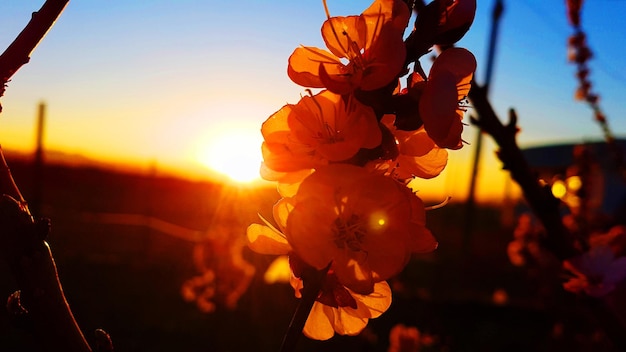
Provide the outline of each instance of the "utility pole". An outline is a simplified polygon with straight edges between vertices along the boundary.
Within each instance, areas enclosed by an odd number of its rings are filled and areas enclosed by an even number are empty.
[[[38,108],[36,138],[36,146],[34,158],[33,192],[32,200],[29,203],[30,210],[34,216],[41,216],[42,201],[44,174],[44,149],[43,142],[45,123],[45,118],[46,106],[44,102],[39,102]]]
[[[478,176],[478,171],[480,162],[482,143],[482,132],[479,128],[474,147],[475,152],[474,156],[469,191],[466,206],[466,214],[462,247],[465,251],[470,244],[470,239],[473,229],[476,204],[475,195],[476,183]],[[492,76],[494,59],[496,48],[497,37],[499,30],[499,24],[504,8],[503,0],[496,0],[492,12],[492,24],[488,49],[486,68],[485,80],[483,84],[486,92],[488,92]]]

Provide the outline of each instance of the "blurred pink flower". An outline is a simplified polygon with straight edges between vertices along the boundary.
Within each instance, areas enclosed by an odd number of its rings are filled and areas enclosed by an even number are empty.
[[[574,275],[563,285],[566,290],[577,293],[582,292],[594,297],[600,297],[605,295],[612,291],[618,283],[626,278],[626,257],[615,258],[614,254],[610,247],[603,245],[592,247],[593,248],[581,255],[565,261],[564,260],[563,267]]]
[[[616,225],[611,228],[605,233],[594,233],[590,235],[589,242],[590,246],[593,247],[601,245],[609,246],[612,250],[616,257],[626,256],[626,225]]]
[[[389,346],[387,352],[419,352],[424,347],[432,348],[435,343],[435,338],[431,335],[421,333],[416,327],[410,326],[406,326],[402,324],[398,324],[393,326],[389,333]]]

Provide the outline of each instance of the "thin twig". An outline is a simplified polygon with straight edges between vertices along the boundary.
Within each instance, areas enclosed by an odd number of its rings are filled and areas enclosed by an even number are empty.
[[[9,185],[2,183],[0,187],[3,193],[0,199],[0,254],[7,263],[15,279],[20,291],[20,300],[27,313],[28,318],[32,324],[32,331],[43,349],[53,351],[66,351],[87,352],[91,350],[76,322],[65,298],[51,251],[45,240],[49,229],[49,222],[44,220],[36,221],[31,216],[25,203],[3,192],[12,189],[14,185]],[[0,171],[2,173],[1,180],[12,179],[8,168],[4,167]],[[4,159],[1,154],[0,149],[0,159]]]
[[[503,168],[510,171],[512,178],[520,185],[527,203],[542,223],[546,231],[545,245],[559,260],[564,260],[580,254],[580,250],[574,247],[574,238],[563,225],[559,211],[559,202],[551,193],[547,187],[542,186],[531,170],[516,141],[515,137],[518,131],[517,124],[517,117],[514,110],[510,110],[509,122],[506,126],[500,122],[487,98],[485,89],[473,83],[469,95],[478,117],[472,118],[473,123],[492,136],[500,148],[497,154],[499,158],[503,163]],[[584,303],[591,311],[613,343],[617,351],[626,350],[626,339],[625,328],[614,312],[609,309],[605,301],[592,298],[588,298]]]
[[[32,18],[22,31],[0,56],[0,97],[2,97],[5,91],[6,85],[13,75],[24,65],[29,62],[31,53],[49,30],[62,12],[69,1],[70,0],[47,0],[43,5],[39,11],[33,13]]]
[[[0,145],[0,195],[6,194],[10,196],[19,202],[25,204],[25,201],[22,195],[13,178],[6,160],[2,151],[2,147]]]
[[[469,98],[478,117],[472,118],[473,123],[492,136],[500,148],[497,154],[499,158],[503,163],[503,168],[510,171],[511,176],[520,186],[528,204],[542,223],[547,233],[545,245],[561,260],[568,259],[580,253],[573,245],[574,242],[572,236],[562,223],[559,207],[559,200],[555,198],[547,187],[541,185],[535,174],[531,170],[518,145],[515,138],[518,131],[517,122],[517,117],[513,109],[510,113],[508,125],[503,125],[496,115],[487,97],[485,88],[479,86],[474,82],[469,93]]]
[[[32,331],[43,350],[55,351],[88,352],[92,351],[77,324],[66,300],[58,276],[54,259],[46,240],[49,229],[49,221],[34,221],[24,199],[12,176],[0,147],[0,254],[8,264],[20,290],[19,294],[12,297],[18,297],[24,313],[30,319]],[[31,53],[52,26],[70,0],[47,0],[38,12],[33,13],[31,20],[0,57],[0,98],[4,93],[7,83],[19,68],[28,63]]]
[[[286,333],[283,339],[280,351],[283,352],[290,352],[294,351],[298,341],[302,335],[302,332],[311,310],[320,292],[330,266],[319,271],[315,270],[312,268],[306,271],[302,277],[304,284],[302,291],[302,297],[295,311]]]

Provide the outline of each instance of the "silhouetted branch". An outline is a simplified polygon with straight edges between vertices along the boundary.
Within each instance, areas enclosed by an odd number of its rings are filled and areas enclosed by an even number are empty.
[[[47,220],[34,221],[11,176],[10,172],[0,149],[0,192],[2,196],[0,200],[0,243],[1,253],[16,281],[20,291],[19,296],[19,304],[26,312],[32,331],[45,350],[57,351],[91,351],[78,326],[67,303],[58,277],[55,263],[49,247],[45,240],[49,230],[49,224]]]
[[[0,145],[0,195],[7,195],[13,198],[17,201],[25,205],[25,201],[18,188],[13,178],[2,151],[2,147]]]
[[[306,322],[313,306],[320,293],[324,281],[331,265],[319,271],[309,267],[303,274],[302,278],[304,285],[301,292],[302,296],[297,308],[293,315],[287,331],[284,337],[281,345],[280,352],[290,352],[295,351],[296,345],[302,334]]]
[[[541,184],[536,176],[531,170],[518,145],[515,138],[518,131],[517,122],[517,117],[514,110],[510,110],[509,121],[506,126],[501,123],[488,100],[485,89],[474,82],[468,96],[478,117],[472,117],[472,122],[494,138],[500,148],[497,154],[499,158],[503,163],[503,169],[509,170],[511,176],[520,186],[527,202],[542,223],[547,233],[545,244],[561,261],[579,254],[578,250],[573,246],[574,240],[568,230],[564,227],[559,210],[560,201],[553,196],[549,189]]]
[[[0,56],[0,97],[3,96],[7,83],[13,75],[20,67],[29,62],[31,53],[52,26],[70,0],[47,0],[39,11],[33,13],[31,20],[16,38]]]
[[[520,186],[528,204],[542,223],[546,231],[545,246],[561,261],[580,254],[579,250],[574,247],[575,240],[563,224],[559,210],[559,200],[555,198],[547,187],[542,186],[537,177],[532,172],[515,139],[518,129],[516,112],[511,109],[509,115],[509,121],[505,126],[500,122],[487,98],[486,90],[473,82],[468,96],[478,117],[472,117],[472,122],[485,132],[492,136],[500,148],[496,154],[503,163],[503,168],[510,171],[511,176]],[[625,328],[614,312],[609,309],[604,301],[590,297],[583,302],[589,307],[615,346],[616,350],[626,350],[626,341]]]
[[[23,197],[12,176],[0,147],[0,253],[8,265],[20,290],[9,297],[7,308],[29,322],[28,326],[44,351],[63,351],[90,352],[91,350],[76,322],[64,295],[52,254],[46,240],[49,230],[49,220],[34,220]],[[28,62],[31,53],[51,27],[70,0],[47,0],[38,12],[33,13],[31,20],[0,57],[0,98],[4,93],[7,83],[19,68]]]

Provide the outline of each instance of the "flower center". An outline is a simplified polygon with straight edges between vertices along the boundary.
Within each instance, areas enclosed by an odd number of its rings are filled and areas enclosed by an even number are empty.
[[[334,226],[333,230],[334,234],[334,239],[333,241],[336,246],[341,249],[347,248],[354,252],[362,251],[361,246],[363,240],[367,233],[367,230],[358,215],[353,214],[347,219],[340,217],[336,218],[334,222]]]
[[[360,48],[357,42],[352,39],[345,28],[340,31],[342,36],[346,37],[348,43],[348,47],[344,47],[339,37],[337,29],[333,25],[332,20],[331,23],[331,28],[337,42],[340,46],[345,58],[349,61],[347,65],[344,66],[345,74],[349,76],[355,75],[360,71],[364,71],[366,64],[363,57],[364,49]],[[325,10],[328,20],[331,20],[331,17],[325,0],[323,0]]]
[[[335,126],[331,125],[324,115],[324,110],[311,90],[307,89],[306,91],[312,103],[313,104],[304,104],[305,109],[308,111],[308,114],[295,114],[294,117],[309,133],[310,137],[316,140],[316,143],[325,144],[331,144],[342,141],[344,140],[343,133]],[[331,120],[336,121],[336,118]]]
[[[360,49],[356,41],[352,40],[347,32],[348,31],[343,30],[342,33],[347,39],[349,44],[348,48],[344,48],[345,56],[350,62],[348,66],[352,72],[364,71],[366,65],[363,56],[363,50]]]
[[[349,307],[353,309],[357,309],[357,303],[355,299],[351,294],[338,280],[337,276],[331,270],[328,274],[325,279],[320,293],[316,300],[325,305],[336,308],[343,307]]]

